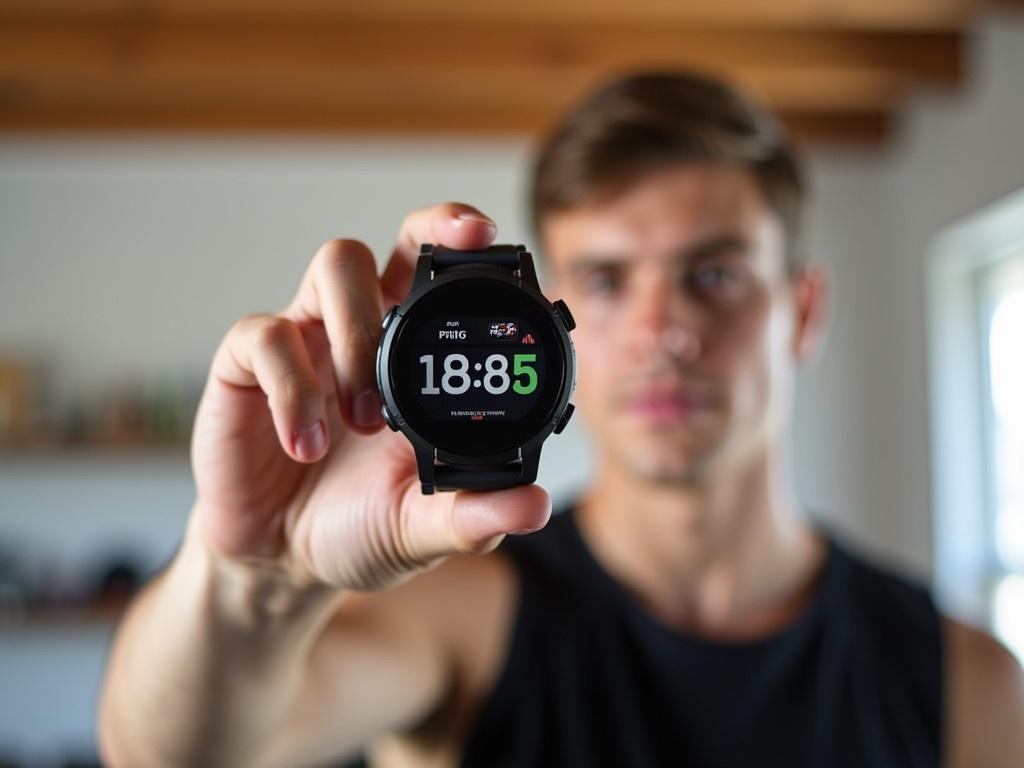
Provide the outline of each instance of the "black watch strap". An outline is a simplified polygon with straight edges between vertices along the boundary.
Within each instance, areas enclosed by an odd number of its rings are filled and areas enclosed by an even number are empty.
[[[452,249],[442,246],[431,244],[424,244],[421,248],[421,256],[429,256],[432,270],[437,272],[456,266],[483,264],[507,269],[511,271],[519,270],[521,264],[521,254],[527,253],[524,245],[495,245],[486,249],[470,251]]]
[[[537,461],[523,458],[496,467],[473,467],[457,466],[434,460],[432,455],[428,464],[425,460],[419,465],[419,472],[423,493],[463,489],[482,490],[493,490],[531,483],[536,479]],[[430,271],[437,273],[456,267],[482,264],[501,268],[521,274],[525,272],[528,279],[536,280],[531,257],[524,245],[495,245],[485,249],[472,251],[452,249],[434,244],[424,244],[421,248],[420,256],[429,258]]]
[[[449,491],[462,489],[479,490],[494,490],[532,483],[536,480],[539,464],[540,446],[536,446],[525,452],[520,451],[517,459],[497,466],[483,467],[455,466],[436,459],[433,450],[429,453],[417,451],[418,471],[421,483],[422,492],[429,495],[437,491]]]
[[[435,464],[433,488],[440,491],[461,489],[492,490],[520,485],[524,483],[522,461],[493,468],[461,468],[443,464]]]

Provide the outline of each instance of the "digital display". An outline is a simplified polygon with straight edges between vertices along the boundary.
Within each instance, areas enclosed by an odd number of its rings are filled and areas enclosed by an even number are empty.
[[[555,319],[545,305],[512,283],[476,276],[440,285],[411,305],[399,322],[388,363],[397,409],[409,426],[435,447],[456,453],[490,455],[522,445],[550,421],[566,381],[565,345],[556,331]]]
[[[415,365],[411,375],[418,377],[420,400],[427,413],[440,420],[467,420],[518,419],[530,412],[541,390],[545,372],[545,353],[531,325],[519,317],[460,317],[435,319],[423,325],[416,334],[412,358]]]

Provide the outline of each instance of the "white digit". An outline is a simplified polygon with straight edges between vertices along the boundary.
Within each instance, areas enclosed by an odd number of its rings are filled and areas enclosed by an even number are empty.
[[[484,386],[488,392],[495,395],[504,393],[509,388],[510,382],[510,378],[507,372],[508,366],[508,360],[503,354],[493,354],[488,356],[485,362],[485,367],[487,372],[484,378]],[[498,378],[500,383],[496,386],[491,383],[494,377]]]
[[[424,354],[418,360],[426,366],[426,379],[425,386],[421,388],[421,394],[439,394],[440,390],[434,385],[434,368],[433,355],[429,354]]]
[[[471,382],[468,372],[468,359],[465,355],[455,353],[446,356],[444,364],[445,372],[442,377],[441,383],[442,387],[446,393],[456,395],[464,393],[469,389]],[[455,378],[461,378],[463,383],[457,386],[453,386],[451,380]],[[459,367],[455,367],[456,362],[460,363]]]

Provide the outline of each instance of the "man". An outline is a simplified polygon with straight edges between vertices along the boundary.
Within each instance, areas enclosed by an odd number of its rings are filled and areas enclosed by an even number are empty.
[[[316,253],[292,303],[277,315],[246,315],[229,331],[214,357],[191,446],[198,494],[180,552],[132,605],[117,635],[102,693],[99,731],[102,754],[111,766],[260,766],[317,764],[365,753],[381,766],[801,765],[1004,766],[1024,764],[1024,684],[1015,660],[991,637],[938,615],[926,591],[867,562],[802,515],[783,459],[795,367],[813,356],[824,327],[827,280],[822,268],[797,258],[803,188],[797,162],[772,118],[721,84],[684,76],[652,74],[625,78],[597,91],[563,120],[538,156],[532,209],[554,295],[563,295],[577,317],[578,406],[596,441],[597,473],[569,511],[551,518],[548,494],[539,487],[421,496],[413,454],[404,437],[381,428],[373,361],[383,309],[406,295],[420,242],[475,249],[495,241],[496,225],[469,204],[449,203],[411,212],[380,278],[371,253],[358,239],[331,241]]]

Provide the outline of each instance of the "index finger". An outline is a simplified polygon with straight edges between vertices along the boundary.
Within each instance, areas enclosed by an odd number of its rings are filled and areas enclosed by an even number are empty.
[[[476,208],[467,204],[456,202],[446,202],[437,205],[415,209],[406,216],[401,225],[397,240],[381,277],[381,285],[387,304],[400,303],[408,293],[411,286],[420,247],[424,243],[435,243],[451,248],[466,250],[487,248],[494,240],[497,233],[497,226],[492,220]]]

